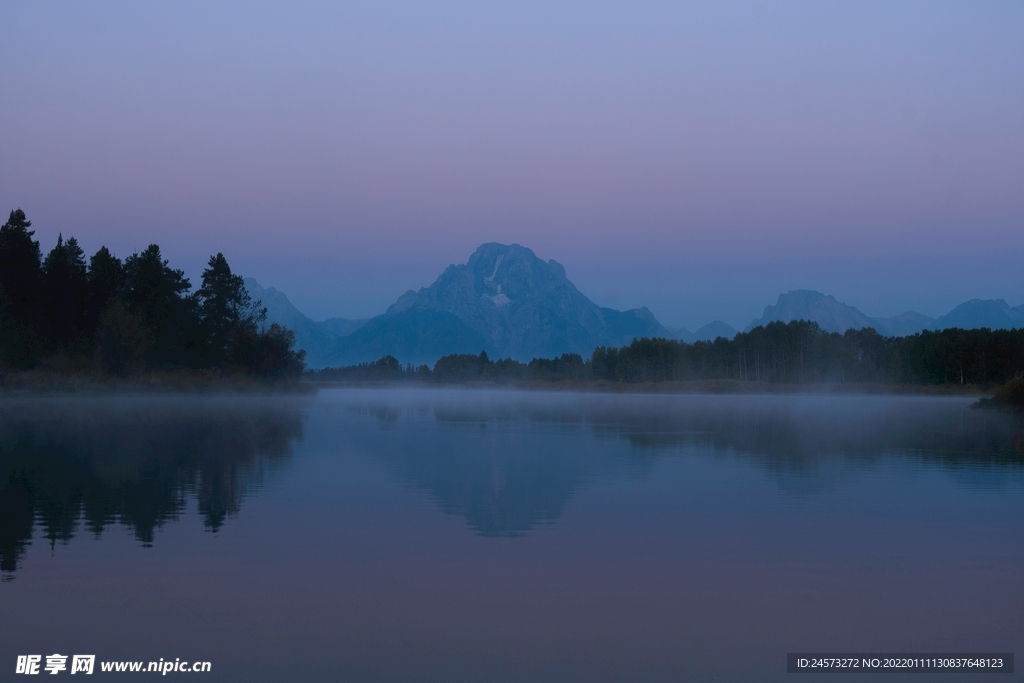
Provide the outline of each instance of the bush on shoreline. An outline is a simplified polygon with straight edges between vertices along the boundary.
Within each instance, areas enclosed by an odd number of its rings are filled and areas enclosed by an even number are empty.
[[[1020,378],[1009,382],[998,389],[991,398],[982,399],[977,403],[978,407],[993,407],[1012,410],[1018,412],[1024,412],[1024,378]]]

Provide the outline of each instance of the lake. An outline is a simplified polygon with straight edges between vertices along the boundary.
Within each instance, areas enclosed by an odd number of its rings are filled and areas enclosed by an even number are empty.
[[[760,396],[646,395],[446,389],[330,389],[311,396],[6,396],[0,400],[0,677],[13,680],[17,655],[95,653],[99,678],[132,679],[131,674],[100,673],[99,661],[210,661],[210,681],[787,681],[786,652],[1024,652],[1024,427],[1014,416],[970,408],[970,398],[813,395]],[[885,681],[964,680],[954,675],[885,675]],[[867,680],[855,675],[825,674],[809,680]]]

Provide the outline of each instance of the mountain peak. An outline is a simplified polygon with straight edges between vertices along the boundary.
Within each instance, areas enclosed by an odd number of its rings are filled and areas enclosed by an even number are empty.
[[[567,277],[563,267],[555,261],[544,262],[530,249],[517,244],[486,243],[477,248],[464,265],[450,265],[433,284],[416,292],[407,292],[388,311],[393,314],[410,308],[452,312],[467,322],[476,318],[482,326],[481,317],[506,317],[521,306],[535,304],[559,292],[579,294]]]
[[[482,302],[487,302],[499,309],[515,303],[521,303],[543,296],[552,289],[569,288],[575,291],[575,287],[568,281],[564,268],[554,260],[544,262],[530,249],[517,244],[486,243],[478,248],[470,257],[465,266],[454,266],[444,272],[454,280],[464,277],[460,274],[461,268],[472,272],[472,287]]]
[[[814,321],[825,331],[842,333],[849,329],[859,329],[873,326],[871,320],[854,307],[838,302],[834,296],[811,290],[792,290],[784,294],[780,294],[776,305],[766,307],[761,318],[752,321],[747,330],[772,322],[789,322],[802,319]]]
[[[623,312],[599,307],[580,292],[567,277],[564,267],[555,260],[542,261],[531,249],[518,244],[507,245],[493,242],[483,244],[472,253],[465,264],[448,266],[431,286],[403,294],[387,311],[383,320],[368,326],[339,349],[338,362],[372,360],[382,355],[390,340],[401,340],[411,357],[402,359],[417,362],[428,359],[426,348],[419,340],[443,337],[442,323],[450,328],[454,319],[458,320],[460,345],[469,348],[482,342],[485,350],[492,355],[527,360],[573,352],[588,355],[595,346],[628,344],[631,339],[642,336],[670,336],[646,308]],[[413,317],[421,329],[411,330]],[[402,352],[395,345],[392,355],[401,356]]]
[[[496,242],[489,242],[479,246],[469,258],[466,265],[475,269],[481,264],[485,266],[492,264],[499,258],[508,258],[512,260],[531,260],[538,259],[534,251],[517,243],[507,245]]]

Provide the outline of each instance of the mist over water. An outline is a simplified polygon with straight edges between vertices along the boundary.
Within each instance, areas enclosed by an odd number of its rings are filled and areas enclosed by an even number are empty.
[[[1024,575],[1024,426],[1010,414],[973,409],[966,398],[807,395],[775,396],[631,395],[441,389],[344,389],[302,397],[139,396],[2,398],[0,414],[0,601],[4,606],[0,658],[27,652],[96,652],[100,659],[192,658],[212,661],[215,680],[753,680],[784,680],[786,651],[1024,651]]]

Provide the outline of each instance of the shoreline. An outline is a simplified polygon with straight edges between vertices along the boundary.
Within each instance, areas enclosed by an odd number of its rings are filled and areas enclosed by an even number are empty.
[[[0,396],[40,394],[102,394],[123,392],[144,393],[311,394],[325,388],[365,388],[370,389],[421,388],[503,389],[508,390],[625,394],[760,395],[830,394],[835,395],[892,395],[992,397],[1001,386],[957,385],[896,385],[864,383],[783,384],[729,380],[706,380],[647,382],[623,382],[564,380],[559,381],[531,380],[512,382],[477,381],[447,382],[404,380],[340,381],[319,381],[303,379],[269,381],[250,376],[191,371],[155,372],[123,377],[89,373],[59,373],[40,371],[0,374]]]
[[[456,388],[479,389],[515,389],[529,391],[553,391],[589,393],[685,394],[706,395],[727,394],[738,395],[761,394],[834,394],[963,396],[984,397],[993,395],[998,387],[982,387],[970,385],[890,385],[867,383],[811,384],[804,385],[745,382],[734,380],[707,380],[628,383],[622,382],[564,380],[555,382],[536,380],[503,383],[479,381],[444,383],[440,382],[394,381],[381,380],[356,382],[335,381],[309,382],[319,388]]]
[[[105,394],[122,393],[229,393],[242,395],[265,394],[302,394],[315,393],[318,388],[303,380],[265,380],[250,376],[197,371],[170,371],[146,373],[128,376],[113,376],[96,373],[59,373],[40,371],[29,371],[14,373],[0,374],[0,396]]]

